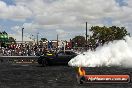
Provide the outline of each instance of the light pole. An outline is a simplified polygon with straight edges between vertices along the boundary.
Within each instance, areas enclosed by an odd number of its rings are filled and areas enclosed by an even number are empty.
[[[58,33],[57,36],[57,46],[56,51],[58,51]]]
[[[23,43],[23,32],[24,28],[22,28],[22,45]]]
[[[37,33],[37,47],[38,45],[38,34],[40,33]]]
[[[86,23],[86,46],[87,44],[87,21]]]

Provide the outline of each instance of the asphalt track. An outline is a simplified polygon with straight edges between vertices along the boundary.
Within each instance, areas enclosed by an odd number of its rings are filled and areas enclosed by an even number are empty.
[[[132,83],[122,84],[88,84],[78,85],[76,81],[76,72],[75,68],[67,66],[54,66],[42,67],[37,64],[0,64],[0,88],[132,88]],[[98,74],[117,73],[127,74],[131,72],[132,72],[132,68],[122,68],[112,67],[108,68],[104,67],[99,67],[101,68],[89,68],[87,69],[87,73],[92,74]]]

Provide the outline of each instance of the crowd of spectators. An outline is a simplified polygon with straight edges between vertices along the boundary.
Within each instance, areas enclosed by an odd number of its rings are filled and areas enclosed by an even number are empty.
[[[46,49],[47,48],[40,45],[37,46],[36,44],[34,45],[22,44],[24,45],[20,44],[13,44],[7,47],[0,47],[0,56],[36,56],[40,55],[44,53]]]
[[[49,51],[49,49],[47,49],[47,46],[45,45],[29,44],[12,44],[10,45],[6,46],[8,47],[0,47],[0,56],[39,56],[44,54],[48,51]],[[73,50],[76,52],[81,53],[86,51],[87,49],[84,47],[78,47],[70,49]],[[52,51],[56,51],[56,49],[53,50],[53,47],[52,50],[50,50],[51,51],[54,50]],[[63,48],[61,49],[61,48],[57,50],[63,50]]]

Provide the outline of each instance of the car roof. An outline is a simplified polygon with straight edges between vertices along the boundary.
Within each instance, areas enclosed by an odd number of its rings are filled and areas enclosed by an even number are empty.
[[[77,54],[75,51],[71,50],[65,50],[65,52],[72,52]],[[56,53],[63,52],[64,52],[64,50],[61,50]]]
[[[65,52],[63,51],[68,52],[75,52],[72,50],[61,50],[57,52]]]

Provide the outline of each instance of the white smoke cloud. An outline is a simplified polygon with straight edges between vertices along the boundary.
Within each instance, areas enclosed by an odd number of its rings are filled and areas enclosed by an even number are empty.
[[[105,45],[101,47],[97,48],[97,50],[95,51],[89,51],[79,55],[74,58],[70,60],[68,64],[71,66],[75,66],[88,67],[93,67],[108,66],[119,66],[128,67],[132,67],[132,37],[130,37],[126,36],[125,39],[126,40],[121,40],[112,42],[107,45]]]

